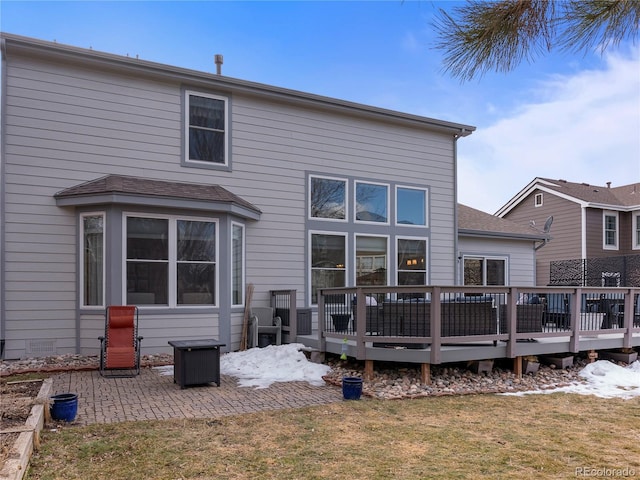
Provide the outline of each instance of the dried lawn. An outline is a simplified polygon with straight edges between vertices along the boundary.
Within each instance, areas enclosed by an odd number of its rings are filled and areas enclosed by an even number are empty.
[[[574,478],[579,469],[624,469],[640,477],[640,401],[562,394],[518,396],[490,395],[442,397],[389,401],[369,400],[349,401],[317,407],[234,416],[208,420],[151,421],[63,428],[59,431],[43,431],[42,448],[34,455],[26,479],[256,479],[318,479],[535,478]]]

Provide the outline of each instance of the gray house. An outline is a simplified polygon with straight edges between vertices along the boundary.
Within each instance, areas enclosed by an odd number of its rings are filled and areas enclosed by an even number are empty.
[[[456,142],[473,131],[472,127],[166,65],[2,33],[1,239],[0,335],[4,359],[70,353],[97,354],[106,305],[132,303],[139,307],[144,354],[169,351],[167,340],[216,337],[226,343],[228,351],[239,348],[247,284],[255,286],[252,305],[269,305],[271,290],[296,289],[297,307],[315,308],[318,289],[331,286],[429,284],[451,285],[462,282],[459,255],[470,259],[494,250],[480,243],[481,232],[468,227],[457,241]],[[531,252],[509,255],[509,272],[522,265],[525,277],[533,273],[533,240],[504,233],[499,241],[521,242]],[[532,283],[512,272],[506,282]]]

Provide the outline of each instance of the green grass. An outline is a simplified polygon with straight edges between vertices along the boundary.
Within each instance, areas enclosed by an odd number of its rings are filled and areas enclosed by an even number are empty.
[[[489,395],[442,397],[390,401],[372,400],[350,401],[323,406],[203,420],[152,421],[64,428],[59,431],[43,431],[41,449],[34,454],[26,479],[231,479],[319,479],[532,478],[574,478],[577,468],[628,468],[640,477],[640,401],[562,394],[516,396]]]

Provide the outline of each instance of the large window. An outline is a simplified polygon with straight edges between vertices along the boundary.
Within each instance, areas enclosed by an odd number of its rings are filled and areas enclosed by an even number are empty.
[[[603,249],[618,249],[618,217],[617,212],[603,212]]]
[[[347,187],[346,180],[311,176],[310,181],[310,217],[315,218],[337,220],[346,220],[346,201],[347,195],[346,191]]]
[[[483,286],[501,286],[506,285],[506,259],[502,258],[478,257],[464,257],[464,285]]]
[[[244,226],[233,222],[232,227],[232,305],[242,305],[244,302]]]
[[[388,185],[375,184],[369,183],[355,182],[355,217],[356,221],[381,223],[389,223],[388,214],[389,197],[388,192],[389,188]]]
[[[397,285],[426,285],[426,270],[427,266],[426,257],[426,240],[422,239],[407,239],[399,238],[397,241]]]
[[[130,215],[126,217],[126,300],[128,304],[145,305],[215,305],[216,279],[216,222],[174,218],[149,218]]]
[[[346,287],[346,239],[344,235],[321,234],[311,234],[311,302],[317,305],[318,295],[318,290],[323,288],[338,287]]]
[[[104,213],[92,213],[81,215],[81,242],[82,246],[81,253],[81,277],[82,293],[81,306],[104,306],[104,260],[105,256],[104,233]]]
[[[636,211],[637,212],[633,212],[633,242],[632,240],[633,249],[640,249],[640,212]]]
[[[223,165],[227,164],[228,110],[226,98],[217,96],[186,91],[186,137],[185,141],[186,149],[185,157],[187,161]]]
[[[356,236],[356,250],[355,254],[356,274],[355,284],[358,286],[383,285],[387,285],[387,275],[388,241],[387,237]]]
[[[427,191],[423,189],[412,188],[408,187],[398,187],[396,193],[396,224],[407,225],[414,225],[423,227],[427,225]]]

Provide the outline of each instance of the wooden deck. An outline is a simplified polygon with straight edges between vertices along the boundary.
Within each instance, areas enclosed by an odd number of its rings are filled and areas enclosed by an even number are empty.
[[[372,374],[375,361],[422,364],[424,381],[428,384],[430,365],[496,359],[513,359],[515,372],[521,373],[522,357],[584,353],[596,358],[598,352],[607,350],[638,351],[640,346],[640,289],[613,288],[521,287],[361,287],[323,290],[312,334],[289,336],[297,342],[315,350],[339,355],[344,352],[348,356],[365,362],[365,374]],[[400,309],[379,305],[374,308],[367,304],[366,296],[402,303],[404,314],[400,315]],[[539,304],[529,310],[540,316],[532,319],[526,316],[522,298],[542,298]],[[462,317],[451,314],[454,296],[458,305],[473,300],[464,308],[456,307],[456,312],[463,312]],[[492,310],[483,305],[487,300],[492,302]],[[563,299],[562,306],[553,304],[558,298]],[[328,297],[332,304],[324,302]]]

